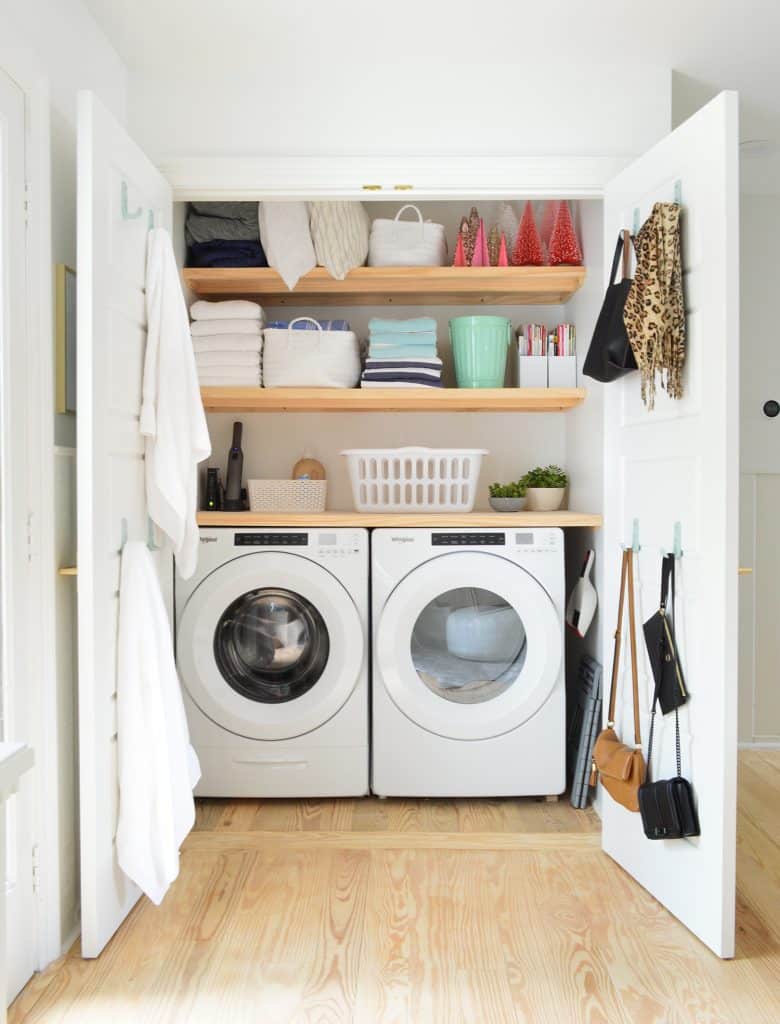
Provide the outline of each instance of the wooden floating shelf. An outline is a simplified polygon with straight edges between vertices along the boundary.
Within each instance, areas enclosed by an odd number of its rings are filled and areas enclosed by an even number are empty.
[[[431,514],[427,513],[361,513],[353,511],[328,511],[321,513],[198,512],[198,525],[204,527],[334,527],[338,526],[373,528],[377,527],[420,528],[453,527],[459,528],[474,527],[508,528],[513,527],[599,527],[603,524],[601,515],[566,511],[499,513],[489,511],[475,511],[468,513]]]
[[[369,389],[307,388],[203,387],[201,391],[204,408],[209,412],[503,412],[558,412],[570,409],[582,403],[587,394],[585,388],[500,388],[496,389],[426,388],[373,388]]]
[[[363,267],[351,270],[343,281],[336,280],[323,268],[316,268],[300,279],[291,292],[275,270],[266,268],[188,268],[183,271],[184,282],[195,295],[209,299],[252,298],[270,306],[387,305],[498,305],[559,304],[568,300],[584,283],[586,271],[584,267],[560,266],[552,267]]]

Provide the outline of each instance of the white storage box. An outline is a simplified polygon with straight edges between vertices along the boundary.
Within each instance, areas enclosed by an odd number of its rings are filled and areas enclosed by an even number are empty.
[[[369,266],[443,266],[447,264],[447,243],[443,225],[423,220],[420,210],[415,206],[408,204],[400,209],[393,220],[378,218],[373,221],[370,234],[368,262]],[[401,215],[406,209],[416,211],[418,221],[400,221]]]
[[[266,328],[264,332],[262,367],[262,383],[264,387],[325,387],[354,388],[359,381],[361,366],[358,341],[354,332],[342,330],[323,330],[320,324],[311,317],[298,317],[286,328]],[[316,325],[317,330],[294,330],[293,325],[300,321],[310,321]]]
[[[488,452],[483,449],[437,449],[422,447],[407,447],[396,449],[354,449],[341,452],[347,459],[355,506],[359,512],[470,512],[474,505],[482,458]]]
[[[556,356],[550,355],[548,359],[548,386],[552,388],[573,388],[577,386],[577,356]]]
[[[247,481],[250,510],[256,512],[317,513],[325,510],[327,489],[327,480],[251,479]]]
[[[546,388],[548,384],[548,361],[547,356],[530,356],[518,355],[517,364],[517,382],[519,387],[532,388]]]

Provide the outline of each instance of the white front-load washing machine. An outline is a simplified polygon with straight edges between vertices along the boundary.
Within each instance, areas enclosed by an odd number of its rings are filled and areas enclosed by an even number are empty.
[[[368,790],[368,535],[364,529],[271,529],[201,528],[199,565],[193,578],[175,582],[177,659],[192,742],[203,772],[195,794],[208,796],[311,797],[364,795]]]
[[[507,796],[560,794],[565,788],[564,560],[562,530],[549,528],[507,529],[378,529],[372,535],[373,676],[372,683],[372,791],[383,796]]]

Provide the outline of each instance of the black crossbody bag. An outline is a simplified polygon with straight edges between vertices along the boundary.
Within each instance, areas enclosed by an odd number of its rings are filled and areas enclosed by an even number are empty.
[[[659,651],[650,652],[655,680],[648,748],[646,781],[638,790],[639,809],[646,837],[653,840],[674,839],[701,835],[692,786],[682,775],[679,717],[679,704],[674,704],[677,775],[673,778],[651,782],[651,771],[655,718],[664,679],[669,677],[662,667],[672,665],[675,671],[675,680],[682,681],[682,673],[679,665],[672,623],[666,613],[666,608],[670,579],[673,605],[675,597],[674,584],[674,556],[665,556],[662,571],[661,603],[659,612],[664,627],[659,634]]]
[[[629,231],[622,231],[618,237],[609,282],[590,345],[583,366],[583,374],[604,383],[613,381],[638,368],[636,363],[623,318],[624,306],[633,282],[629,275],[631,235]],[[622,280],[614,281],[622,257]]]

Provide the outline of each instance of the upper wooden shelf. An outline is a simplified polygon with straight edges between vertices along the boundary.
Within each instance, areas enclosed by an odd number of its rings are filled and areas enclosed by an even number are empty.
[[[583,388],[499,388],[495,389],[433,388],[378,388],[374,389],[215,387],[202,387],[201,392],[204,409],[210,412],[432,412],[558,412],[573,408],[583,402],[587,391]]]
[[[316,268],[300,279],[294,290],[289,291],[276,270],[265,268],[188,268],[183,271],[184,281],[196,296],[218,300],[248,296],[270,306],[331,305],[496,305],[559,304],[568,300],[583,284],[586,272],[584,267],[559,267],[363,267],[354,269],[341,281],[335,279],[323,268]]]
[[[203,527],[285,527],[350,526],[372,528],[382,527],[419,528],[453,527],[457,528],[478,527],[506,528],[517,527],[600,527],[603,519],[600,515],[573,511],[500,513],[476,510],[469,513],[432,514],[428,513],[361,513],[354,511],[328,511],[321,513],[306,513],[198,512],[198,524]]]

